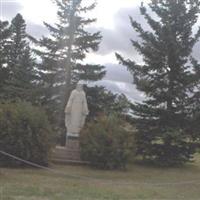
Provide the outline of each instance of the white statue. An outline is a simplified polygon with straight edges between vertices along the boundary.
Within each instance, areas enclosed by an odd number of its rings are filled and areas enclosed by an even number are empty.
[[[72,91],[69,99],[67,104],[65,108],[65,125],[67,129],[67,137],[79,137],[79,134],[81,129],[84,125],[85,123],[85,119],[89,112],[85,93],[83,90],[83,85],[80,83],[78,83],[76,89]]]

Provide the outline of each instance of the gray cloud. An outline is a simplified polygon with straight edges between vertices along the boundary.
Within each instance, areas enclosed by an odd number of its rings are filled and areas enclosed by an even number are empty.
[[[17,2],[12,1],[8,2],[10,1],[0,1],[0,5],[1,7],[0,12],[2,13],[0,13],[3,19],[6,20],[10,20],[15,17],[17,13],[19,13],[22,9],[23,7],[21,3],[20,5],[20,3],[16,1]]]
[[[45,36],[49,34],[49,32],[47,28],[43,25],[37,24],[31,22],[27,22],[27,32],[31,35],[37,38],[42,38],[40,37]]]
[[[128,72],[130,71],[127,71],[126,67],[123,67],[125,66],[109,63],[111,64],[106,64],[106,69],[107,73],[104,79],[105,80],[110,80],[120,82],[130,83],[129,84],[133,82],[133,76]]]
[[[138,62],[142,62],[142,58],[141,57],[132,46],[130,39],[131,40],[139,40],[139,38],[137,34],[131,26],[129,16],[131,17],[139,23],[140,23],[145,30],[150,30],[150,28],[146,22],[144,18],[140,13],[139,7],[134,7],[130,8],[124,8],[119,10],[116,14],[114,18],[115,18],[115,25],[114,29],[107,29],[101,28],[100,31],[102,32],[103,38],[98,53],[102,55],[105,55],[112,52],[119,52],[123,54],[125,56],[129,58],[133,58]]]
[[[140,60],[141,58],[132,46],[130,40],[130,39],[137,40],[139,40],[138,39],[137,35],[132,28],[130,23],[129,16],[132,16],[134,20],[136,20],[142,24],[143,24],[144,26],[145,22],[143,18],[139,13],[139,8],[125,8],[118,11],[115,16],[115,25],[114,29],[107,29],[101,28],[100,31],[102,32],[103,38],[98,53],[102,55],[104,55],[113,52],[120,52],[129,57],[135,57],[136,60]]]
[[[141,102],[144,98],[144,94],[139,91],[138,91],[133,83],[133,76],[129,73],[125,67],[120,65],[114,64],[106,64],[106,67],[107,73],[103,80],[97,82],[93,84],[95,84],[103,86],[107,89],[115,93],[121,94],[122,93],[126,95],[129,100],[134,101]]]
[[[107,80],[96,81],[95,85],[99,85],[103,86],[107,89],[115,93],[121,94],[123,93],[129,100],[133,102],[133,101],[140,102],[145,98],[143,94],[137,90],[133,84],[121,82],[117,81]]]
[[[109,29],[99,28],[102,33],[103,38],[100,47],[99,51],[97,53],[101,55],[105,55],[114,52],[119,52],[125,57],[127,57],[133,59],[137,62],[142,62],[142,58],[131,45],[130,39],[135,40],[139,40],[139,38],[134,30],[131,26],[130,22],[129,17],[130,16],[135,20],[141,24],[144,29],[145,30],[149,31],[151,29],[147,23],[143,16],[141,16],[139,9],[139,7],[135,7],[131,8],[125,8],[121,9],[116,13],[115,18],[115,25],[114,29]],[[200,42],[198,42],[195,46],[193,50],[193,54],[196,58],[200,60]],[[150,14],[154,17],[152,18],[157,18],[157,16],[150,10],[148,10]],[[195,26],[194,31],[197,30],[198,26]]]
[[[1,5],[0,13],[3,19],[3,20],[7,20],[11,21],[16,15],[22,11],[23,7],[23,6],[20,2],[8,1],[0,1],[0,7]],[[48,31],[45,27],[44,25],[36,24],[31,21],[26,21],[27,27],[27,32],[33,36],[37,38],[39,38],[44,35],[48,35]]]
[[[196,59],[200,61],[200,40],[194,47],[193,51],[193,55]]]

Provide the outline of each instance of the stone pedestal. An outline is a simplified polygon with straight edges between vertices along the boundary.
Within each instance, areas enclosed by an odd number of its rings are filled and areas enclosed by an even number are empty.
[[[68,137],[66,141],[66,147],[65,145],[66,149],[78,151],[80,152],[80,150],[79,137]]]
[[[84,164],[86,162],[81,161],[80,157],[80,153],[79,138],[68,138],[66,144],[66,146],[56,146],[56,147],[53,151],[52,155],[52,159],[51,159],[53,162],[64,163]]]

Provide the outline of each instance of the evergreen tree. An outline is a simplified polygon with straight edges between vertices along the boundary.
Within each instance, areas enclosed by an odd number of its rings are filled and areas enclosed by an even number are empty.
[[[145,31],[139,23],[130,18],[131,24],[133,28],[139,35],[141,41],[132,41],[132,45],[143,57],[144,64],[138,64],[131,60],[124,59],[121,55],[116,54],[118,59],[133,73],[135,83],[138,89],[146,94],[146,99],[141,103],[136,103],[132,105],[133,112],[135,116],[134,120],[137,125],[138,131],[137,135],[138,153],[146,159],[152,160],[162,164],[168,165],[185,162],[190,160],[195,151],[199,136],[199,130],[197,130],[197,119],[199,119],[199,112],[195,114],[199,108],[200,65],[192,56],[192,51],[194,46],[200,37],[200,28],[193,32],[195,26],[198,19],[198,15],[200,11],[200,0],[164,0],[160,1],[152,0],[149,6],[153,13],[157,14],[157,18],[152,18],[143,3],[140,8],[141,13],[144,17],[151,28],[151,31]]]
[[[13,19],[11,23],[10,30],[11,35],[10,38],[10,44],[8,54],[8,62],[9,76],[6,82],[6,85],[4,89],[6,93],[7,99],[18,99],[25,100],[33,102],[35,102],[35,95],[37,79],[37,76],[35,60],[33,57],[32,52],[29,46],[29,44],[27,40],[26,25],[24,20],[21,14],[17,14]]]
[[[58,117],[58,114],[64,115],[63,114],[64,106],[67,101],[74,84],[80,80],[95,81],[101,79],[105,74],[104,67],[99,65],[83,64],[83,60],[86,58],[86,54],[91,51],[97,51],[101,38],[100,32],[91,33],[86,29],[91,23],[95,22],[95,19],[91,19],[84,17],[84,13],[86,13],[94,8],[95,3],[88,7],[82,6],[82,0],[55,0],[58,10],[57,14],[59,21],[56,25],[52,25],[44,23],[50,33],[50,36],[44,37],[38,41],[33,38],[31,39],[41,47],[40,50],[36,50],[36,52],[41,58],[40,68],[41,86],[41,101],[46,107],[49,112],[49,115],[53,116],[53,122],[55,119],[64,119],[63,116]]]
[[[9,22],[7,21],[0,21],[0,92],[0,99],[4,98],[3,88],[4,88],[6,84],[6,80],[7,80],[9,76],[8,61],[8,56],[9,42],[10,33],[9,26]]]
[[[98,116],[103,114],[108,115],[112,113],[117,113],[122,116],[122,115],[126,116],[130,108],[130,103],[124,94],[114,94],[110,91],[101,86],[96,86],[94,87],[86,87],[85,90],[87,94],[88,106],[90,111],[89,114],[89,119],[93,119],[92,120]]]

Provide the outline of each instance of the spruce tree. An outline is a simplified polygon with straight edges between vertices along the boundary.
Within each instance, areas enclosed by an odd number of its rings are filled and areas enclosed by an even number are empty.
[[[8,59],[8,52],[10,44],[9,43],[10,31],[9,26],[9,22],[7,21],[0,21],[0,92],[0,99],[3,99],[5,96],[5,92],[4,94],[3,90],[6,84],[6,80],[7,80],[9,76]]]
[[[38,44],[40,48],[35,51],[41,58],[40,68],[41,86],[41,103],[46,107],[49,112],[49,115],[53,116],[53,120],[55,123],[55,118],[59,119],[59,123],[64,121],[63,110],[74,84],[78,82],[79,80],[94,81],[101,79],[105,74],[104,67],[99,65],[83,64],[85,58],[87,53],[98,50],[98,47],[101,40],[100,32],[96,32],[92,33],[87,30],[88,26],[96,21],[95,19],[91,19],[84,17],[84,13],[88,12],[94,8],[96,4],[86,7],[82,6],[82,0],[54,0],[58,8],[57,14],[59,22],[54,25],[44,23],[51,35],[44,37],[38,41],[34,38],[31,39]]]
[[[89,120],[91,120],[95,119],[98,115],[103,115],[101,114],[108,115],[112,113],[117,113],[122,116],[128,115],[127,114],[128,112],[130,107],[130,103],[126,96],[122,94],[115,94],[101,86],[96,86],[94,87],[87,87],[85,88],[87,95],[88,105],[90,112],[89,116]]]
[[[138,35],[141,40],[135,41],[131,40],[133,47],[142,55],[144,63],[139,64],[129,59],[124,59],[121,55],[116,54],[117,58],[133,73],[134,81],[138,89],[146,94],[146,99],[141,103],[136,103],[132,105],[134,120],[137,126],[138,132],[136,137],[138,148],[137,153],[145,158],[164,165],[170,165],[179,163],[183,163],[190,160],[195,152],[199,136],[199,130],[197,130],[197,119],[199,119],[199,112],[195,114],[199,108],[200,66],[197,61],[192,56],[192,51],[194,46],[200,37],[200,28],[194,29],[197,22],[200,11],[200,0],[153,0],[149,3],[149,7],[156,17],[152,17],[143,3],[140,8],[141,14],[143,15],[151,29],[150,31],[143,29],[141,24],[130,17],[132,27]]]
[[[35,103],[36,99],[35,95],[37,79],[37,76],[35,60],[33,57],[28,41],[27,42],[26,24],[21,14],[17,14],[13,19],[11,22],[10,29],[11,36],[10,37],[10,43],[8,53],[8,62],[9,76],[7,80],[6,81],[6,85],[4,89],[6,93],[6,98],[14,100],[19,99],[29,101],[33,103]]]

